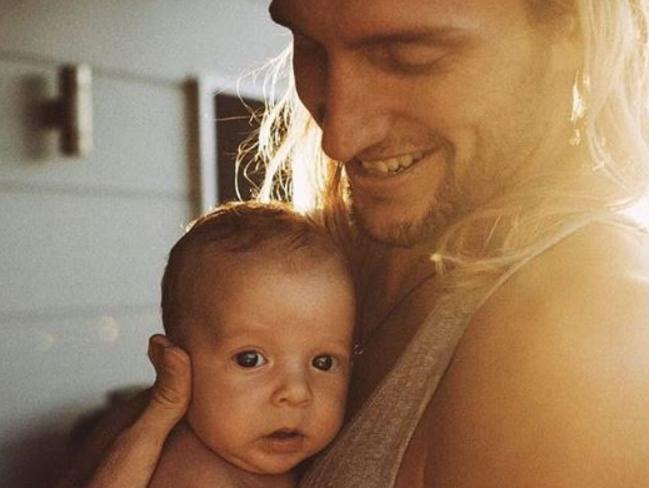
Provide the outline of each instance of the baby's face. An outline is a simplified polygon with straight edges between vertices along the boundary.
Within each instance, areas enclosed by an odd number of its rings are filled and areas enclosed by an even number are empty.
[[[324,448],[333,438],[342,424],[350,369],[350,355],[355,315],[352,285],[337,265],[308,263],[308,267],[291,272],[277,265],[239,266],[211,266],[208,261],[193,281],[192,315],[190,329],[185,346],[192,359],[193,388],[188,420],[194,431],[208,447],[234,465],[252,472],[274,474],[287,472],[301,461]]]

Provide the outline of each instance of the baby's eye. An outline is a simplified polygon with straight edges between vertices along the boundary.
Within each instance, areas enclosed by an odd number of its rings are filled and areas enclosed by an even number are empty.
[[[246,351],[236,354],[233,358],[238,365],[243,368],[255,368],[263,365],[267,363],[267,359],[257,351],[252,350],[250,351]]]
[[[321,355],[316,357],[312,361],[312,366],[322,371],[330,371],[334,367],[336,362],[334,358],[329,355]]]

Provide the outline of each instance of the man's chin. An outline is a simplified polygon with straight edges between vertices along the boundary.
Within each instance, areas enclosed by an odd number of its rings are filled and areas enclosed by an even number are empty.
[[[353,221],[359,230],[369,239],[380,244],[403,248],[411,248],[422,245],[428,244],[432,244],[436,238],[445,227],[446,220],[441,213],[434,211],[429,212],[425,217],[408,221],[403,220],[390,222],[383,219],[376,219],[366,218],[360,210],[354,209],[352,215]]]

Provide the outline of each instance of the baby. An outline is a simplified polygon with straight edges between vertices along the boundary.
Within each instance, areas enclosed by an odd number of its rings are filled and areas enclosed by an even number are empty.
[[[189,353],[192,365],[192,398],[186,418],[170,436],[150,485],[154,487],[244,487],[283,488],[296,486],[296,466],[325,447],[334,437],[342,424],[350,369],[350,358],[355,315],[353,283],[343,256],[323,227],[281,205],[241,203],[225,205],[199,219],[172,249],[162,283],[162,313],[166,336]]]

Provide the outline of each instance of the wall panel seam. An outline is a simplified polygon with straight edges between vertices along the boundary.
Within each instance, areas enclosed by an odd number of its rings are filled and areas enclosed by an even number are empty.
[[[0,312],[0,326],[3,327],[13,325],[23,325],[27,323],[31,325],[35,325],[40,322],[44,322],[54,320],[66,320],[95,319],[105,317],[126,317],[159,312],[159,303],[144,303],[140,304],[119,305],[113,304],[103,306],[101,305],[82,307],[73,307],[54,309],[26,310],[20,311],[10,311]]]
[[[106,67],[91,65],[94,75],[102,78],[123,81],[129,81],[143,84],[152,85],[175,90],[183,90],[185,79],[175,79],[138,73],[122,69],[113,69]],[[4,61],[14,63],[35,65],[43,67],[55,69],[65,64],[74,64],[81,61],[75,61],[39,56],[34,54],[15,51],[0,50],[0,62]]]
[[[134,189],[115,187],[108,187],[98,186],[54,184],[50,183],[44,184],[37,184],[13,181],[4,181],[0,180],[0,193],[13,194],[29,194],[82,197],[95,199],[100,198],[118,198],[136,200],[163,200],[180,201],[185,202],[196,197],[192,192],[177,190],[156,190]]]

